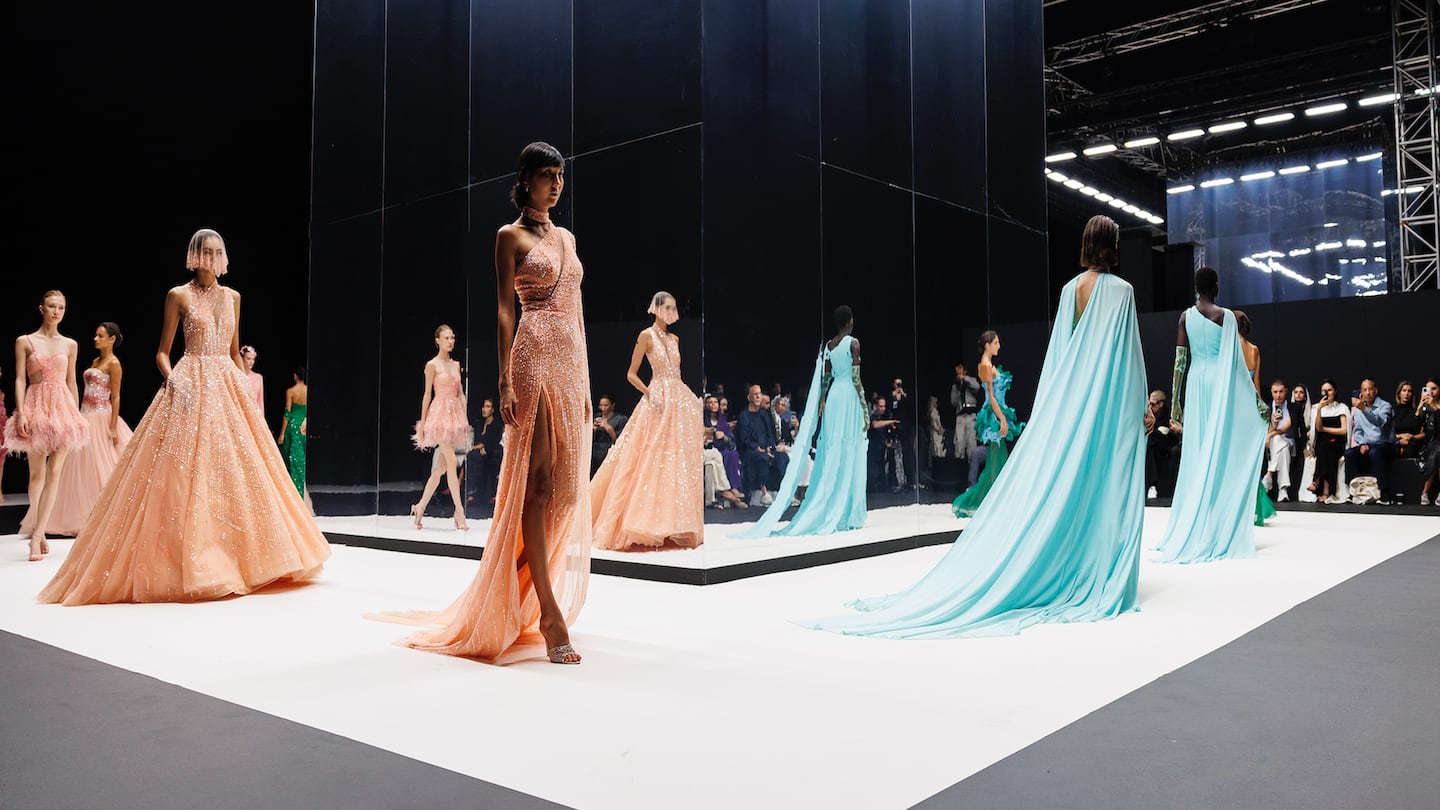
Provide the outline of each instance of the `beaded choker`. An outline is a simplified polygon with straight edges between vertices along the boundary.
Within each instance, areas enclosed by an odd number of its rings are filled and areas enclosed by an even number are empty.
[[[522,216],[527,219],[540,224],[550,224],[550,218],[548,212],[537,210],[526,205],[522,210]]]

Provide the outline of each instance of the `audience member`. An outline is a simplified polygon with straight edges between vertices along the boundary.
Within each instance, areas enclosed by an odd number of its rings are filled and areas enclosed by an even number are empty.
[[[905,485],[904,468],[898,446],[900,420],[894,417],[884,397],[877,397],[868,435],[868,464],[867,489],[872,491],[888,488],[897,493]]]
[[[1314,432],[1311,438],[1315,459],[1314,479],[1309,487],[1316,494],[1318,502],[1327,503],[1338,496],[1338,470],[1349,432],[1349,417],[1350,409],[1338,400],[1334,381],[1326,377],[1321,386],[1321,396],[1313,411],[1315,415],[1311,421]]]
[[[467,515],[478,517],[482,513],[493,509],[495,500],[500,466],[503,459],[503,423],[496,413],[494,400],[487,398],[482,402],[480,423],[474,431],[474,439],[465,468],[469,469],[465,476],[466,505],[475,505],[476,511],[467,510]]]
[[[1158,497],[1172,498],[1177,474],[1182,432],[1181,427],[1171,419],[1167,395],[1163,390],[1157,389],[1150,392],[1144,421],[1147,443],[1145,473],[1148,500]]]
[[[1420,417],[1413,384],[1408,381],[1402,381],[1397,387],[1394,400],[1394,434],[1396,443],[1395,452],[1396,457],[1412,459],[1420,457],[1424,439],[1420,424]]]
[[[776,453],[776,432],[771,413],[764,406],[765,396],[757,383],[750,386],[747,408],[740,413],[735,433],[737,443],[742,454],[743,485],[752,505],[769,505],[773,499],[769,492],[769,481],[777,474],[782,478],[788,457]]]
[[[962,362],[955,365],[955,379],[951,386],[950,401],[956,415],[953,448],[955,458],[967,458],[977,447],[975,424],[975,418],[984,400],[983,388],[977,378],[968,376],[966,365]],[[969,482],[974,483],[976,472],[972,472]]]
[[[705,444],[719,451],[722,458],[725,474],[732,490],[738,497],[744,494],[737,489],[743,485],[740,459],[733,431],[730,424],[720,407],[720,399],[713,394],[705,398],[703,421]]]
[[[1262,482],[1266,491],[1277,488],[1276,500],[1281,503],[1290,499],[1291,463],[1295,448],[1294,425],[1287,397],[1288,390],[1284,381],[1276,379],[1271,385],[1270,420],[1266,438],[1266,448],[1269,458]]]
[[[603,461],[628,420],[626,416],[615,412],[613,397],[605,393],[598,399],[598,407],[593,424],[592,453],[591,473],[592,477]]]
[[[1351,446],[1344,453],[1347,484],[1360,475],[1373,475],[1380,492],[1378,504],[1390,504],[1393,498],[1389,476],[1389,467],[1395,453],[1394,422],[1394,409],[1389,403],[1378,397],[1378,387],[1373,379],[1366,378],[1362,382],[1358,399],[1350,413],[1353,429]]]
[[[1296,467],[1303,469],[1306,458],[1314,455],[1309,441],[1312,431],[1313,411],[1310,406],[1310,396],[1306,387],[1302,385],[1297,385],[1292,388],[1288,408],[1291,425],[1287,437],[1291,439],[1292,453],[1292,478],[1289,497],[1298,500],[1300,486],[1305,483],[1303,477],[1295,475]]]
[[[929,436],[928,449],[928,463],[933,463],[934,459],[945,457],[945,448],[944,444],[945,432],[944,424],[939,410],[938,397],[930,396],[927,401],[926,418]]]
[[[1422,448],[1422,490],[1420,505],[1434,504],[1440,507],[1440,378],[1430,377],[1422,390],[1419,409],[1421,429],[1425,438]]]

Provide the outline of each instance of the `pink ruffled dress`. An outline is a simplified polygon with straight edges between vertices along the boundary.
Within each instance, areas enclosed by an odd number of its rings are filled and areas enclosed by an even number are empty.
[[[433,397],[424,419],[416,423],[412,439],[415,446],[421,449],[430,449],[444,444],[454,448],[470,448],[472,434],[461,393],[461,382],[458,375],[447,372],[438,372],[433,380]]]
[[[67,384],[68,354],[64,352],[43,356],[36,351],[31,337],[26,335],[31,350],[26,360],[26,372],[30,380],[40,379],[26,386],[25,397],[19,414],[6,423],[4,437],[4,450],[11,454],[31,453],[49,454],[60,450],[82,448],[89,440],[89,426],[82,416]],[[28,422],[28,435],[18,436],[18,417],[22,413]]]
[[[85,446],[70,453],[60,475],[50,518],[46,528],[48,534],[70,536],[78,534],[132,436],[131,428],[122,420],[116,420],[118,443],[110,437],[111,405],[111,376],[98,368],[90,368],[83,373],[84,387],[81,412],[89,426],[91,441]],[[21,534],[28,537],[33,529],[34,515],[28,510],[21,524]]]

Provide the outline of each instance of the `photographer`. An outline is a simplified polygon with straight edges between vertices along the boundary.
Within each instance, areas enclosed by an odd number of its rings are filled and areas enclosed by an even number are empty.
[[[902,378],[893,379],[889,405],[890,417],[898,421],[896,441],[902,463],[904,481],[899,482],[899,486],[914,489],[920,486],[916,475],[917,459],[917,449],[915,439],[915,427],[918,415],[914,411],[914,404],[904,387]]]

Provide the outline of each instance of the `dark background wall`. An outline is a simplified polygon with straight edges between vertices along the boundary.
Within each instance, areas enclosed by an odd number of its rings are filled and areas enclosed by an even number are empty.
[[[438,322],[454,325],[464,347],[473,414],[495,388],[493,233],[516,215],[506,199],[519,149],[530,140],[548,140],[569,157],[567,190],[555,218],[575,232],[584,267],[592,388],[617,395],[623,411],[636,401],[623,375],[651,293],[661,288],[677,295],[686,380],[698,391],[724,384],[737,410],[748,382],[779,382],[803,395],[819,342],[832,333],[830,311],[843,302],[854,307],[868,387],[888,391],[888,380],[901,377],[917,402],[931,392],[946,400],[954,362],[977,354],[963,328],[1047,319],[1041,3],[956,3],[939,0],[800,3],[759,0],[548,0],[520,5],[480,0],[404,5],[375,0],[322,0],[317,4],[310,322],[313,396],[311,477],[318,491],[330,485],[418,486],[430,462],[408,445]],[[1038,378],[1038,359],[1016,358],[1022,380]]]

